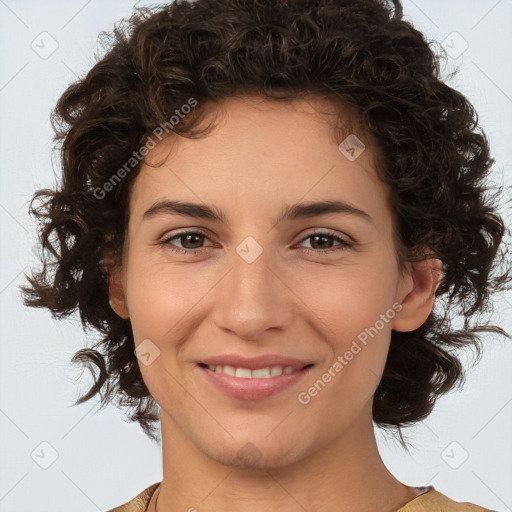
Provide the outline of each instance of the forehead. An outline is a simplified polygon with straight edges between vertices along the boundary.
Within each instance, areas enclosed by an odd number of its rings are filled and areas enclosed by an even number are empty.
[[[172,198],[197,202],[214,202],[220,206],[227,203],[266,208],[271,204],[294,203],[300,200],[346,199],[353,203],[367,203],[371,196],[375,215],[382,215],[388,199],[387,186],[378,179],[375,169],[376,145],[362,130],[356,112],[321,98],[314,98],[280,101],[247,96],[201,106],[206,114],[204,124],[213,123],[213,128],[205,137],[189,138],[172,133],[149,152],[134,184],[131,205],[132,213],[159,199]],[[365,149],[354,159],[348,158],[345,146],[341,152],[338,145],[348,137],[355,137],[364,143]]]
[[[366,146],[373,146],[359,161],[359,165],[369,165],[377,149],[375,142],[364,130],[359,118],[359,113],[355,108],[330,99],[312,95],[302,98],[280,100],[265,98],[255,95],[247,95],[238,97],[229,97],[217,102],[207,101],[194,109],[204,115],[203,125],[213,124],[214,130],[205,137],[201,137],[201,150],[213,149],[221,155],[225,150],[234,151],[236,143],[241,143],[249,151],[251,146],[257,149],[277,150],[280,155],[291,147],[298,153],[313,153],[315,148],[319,151],[325,151],[325,145],[337,146],[348,136],[357,134],[359,139],[365,139]],[[187,146],[197,148],[197,139],[183,138],[171,132],[166,141],[153,150],[145,161],[149,162],[159,160],[175,145],[180,150],[186,150]]]

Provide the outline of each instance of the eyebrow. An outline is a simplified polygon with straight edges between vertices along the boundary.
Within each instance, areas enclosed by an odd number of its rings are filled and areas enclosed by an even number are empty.
[[[274,225],[280,223],[286,220],[296,220],[334,213],[347,214],[355,215],[368,222],[373,223],[372,217],[366,212],[347,202],[336,200],[329,201],[320,201],[304,203],[297,203],[293,205],[284,206],[283,213],[274,221]],[[154,203],[150,208],[146,210],[142,216],[144,220],[163,214],[176,214],[196,218],[213,220],[227,224],[227,219],[223,212],[216,208],[203,204],[171,200],[165,200]]]

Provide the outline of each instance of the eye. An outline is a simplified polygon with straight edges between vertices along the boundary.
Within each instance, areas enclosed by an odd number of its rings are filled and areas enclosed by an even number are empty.
[[[353,246],[353,243],[340,237],[333,233],[324,231],[311,233],[301,240],[302,243],[310,239],[311,248],[305,248],[308,252],[312,252],[316,253],[341,251],[346,250]],[[332,245],[332,241],[336,241],[339,242],[338,246],[333,248]]]
[[[208,237],[204,232],[197,230],[193,231],[184,231],[165,238],[159,242],[159,245],[168,246],[169,249],[177,253],[194,254],[201,252],[202,244]],[[177,247],[171,242],[178,240],[182,247]]]

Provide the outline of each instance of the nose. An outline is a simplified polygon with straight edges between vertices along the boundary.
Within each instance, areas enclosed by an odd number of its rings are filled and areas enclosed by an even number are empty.
[[[224,331],[235,335],[239,338],[248,341],[258,341],[270,330],[285,330],[290,324],[292,319],[296,297],[287,283],[286,271],[268,254],[272,251],[265,250],[251,263],[235,252],[230,261],[231,269],[224,278],[217,289],[213,315],[215,324]]]

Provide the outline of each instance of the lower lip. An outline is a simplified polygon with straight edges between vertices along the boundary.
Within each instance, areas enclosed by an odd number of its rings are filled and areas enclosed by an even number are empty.
[[[292,387],[302,380],[308,374],[312,368],[311,366],[290,374],[285,374],[268,378],[241,378],[215,372],[199,364],[199,368],[211,384],[227,395],[233,398],[245,400],[260,400],[271,397]]]

